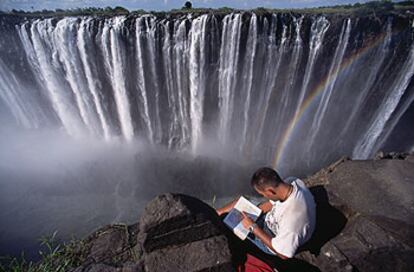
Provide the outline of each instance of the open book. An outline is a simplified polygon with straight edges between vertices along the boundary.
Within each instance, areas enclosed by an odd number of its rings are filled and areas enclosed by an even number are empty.
[[[261,209],[259,208],[242,196],[235,205],[234,207],[227,215],[224,219],[224,223],[232,229],[233,231],[240,239],[245,240],[249,232],[249,230],[245,228],[241,222],[243,220],[243,216],[241,212],[243,212],[250,218],[255,222],[261,213]]]

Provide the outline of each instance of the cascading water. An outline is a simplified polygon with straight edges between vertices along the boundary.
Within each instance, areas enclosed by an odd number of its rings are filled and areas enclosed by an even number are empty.
[[[8,68],[13,59],[1,61],[2,76],[9,78],[3,85],[3,99],[16,120],[25,127],[41,127],[54,121],[71,135],[77,137],[85,134],[109,140],[120,137],[130,142],[134,137],[180,150],[191,150],[194,154],[208,142],[215,142],[234,153],[239,152],[242,157],[272,163],[285,173],[293,169],[306,172],[341,155],[351,155],[356,158],[368,158],[379,150],[399,118],[411,104],[413,97],[410,86],[412,75],[412,33],[409,20],[390,16],[379,21],[368,18],[343,18],[274,14],[263,16],[245,13],[234,13],[226,15],[180,16],[174,19],[160,18],[150,15],[135,17],[41,19],[19,22],[10,35],[19,35],[16,43],[23,51],[26,60],[19,69],[25,69],[26,73],[18,73]],[[27,82],[44,98],[29,101],[19,85],[20,77],[32,75],[32,82]],[[39,111],[31,112],[24,106],[43,108],[45,102],[54,112],[52,120],[44,120],[46,114]],[[387,126],[391,118],[394,125]],[[321,151],[325,155],[318,160]],[[396,107],[403,102],[405,107]]]
[[[66,192],[93,193],[102,190],[110,194],[98,205],[91,196],[83,207],[115,207],[108,220],[131,218],[127,211],[138,198],[143,201],[162,191],[182,191],[210,197],[220,191],[227,196],[246,187],[249,174],[258,165],[274,165],[284,176],[307,174],[345,155],[360,159],[369,158],[392,142],[394,136],[406,133],[400,127],[413,112],[414,37],[411,19],[404,15],[383,15],[375,17],[333,15],[259,14],[245,13],[159,16],[151,15],[104,17],[77,17],[25,19],[4,15],[0,20],[0,115],[3,151],[0,176],[4,180],[29,180],[33,173],[43,171],[38,168],[23,178],[11,171],[12,163],[7,160],[18,148],[9,148],[8,141],[14,137],[8,119],[14,119],[22,134],[39,133],[50,148],[51,155],[45,155],[39,160],[58,169],[37,180],[59,180]],[[62,159],[52,151],[56,148],[87,139],[79,152],[70,159]],[[412,151],[413,141],[407,138],[391,145],[402,151]],[[65,134],[59,144],[52,139],[56,128]],[[143,145],[162,148],[152,153],[136,148]],[[20,135],[22,142],[33,143],[33,138]],[[240,167],[222,160],[229,159],[245,165]],[[8,194],[5,189],[2,201],[9,203]],[[67,146],[66,155],[78,152]],[[95,217],[100,223],[109,223],[100,217]],[[58,205],[62,210],[74,203],[66,205]],[[37,156],[30,164],[38,165]],[[173,183],[180,181],[179,190]],[[101,161],[112,156],[113,161]],[[32,146],[40,154],[37,144]],[[203,155],[211,158],[204,162]]]

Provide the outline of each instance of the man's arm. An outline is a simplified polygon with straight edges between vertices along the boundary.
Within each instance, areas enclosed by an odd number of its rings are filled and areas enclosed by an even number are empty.
[[[288,257],[281,254],[276,251],[273,247],[271,242],[272,238],[270,235],[263,231],[260,227],[256,226],[253,230],[253,234],[258,238],[269,248],[276,253],[277,256],[284,260],[289,259]],[[244,218],[242,222],[243,226],[248,229],[255,223],[248,217],[243,213],[242,214]]]
[[[222,208],[216,209],[217,214],[220,216],[225,213],[228,213],[236,204],[240,197],[237,198],[224,206]]]
[[[270,201],[267,201],[262,203],[258,206],[262,211],[263,213],[267,213],[271,210],[273,205],[272,204]]]
[[[272,237],[265,232],[259,227],[258,226],[254,228],[252,233],[263,242],[266,246],[274,251],[280,258],[284,260],[289,259],[288,257],[281,254],[276,251],[273,247],[271,241]]]

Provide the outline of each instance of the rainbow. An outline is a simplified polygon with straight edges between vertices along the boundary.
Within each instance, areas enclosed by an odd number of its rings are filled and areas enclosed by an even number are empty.
[[[279,147],[275,152],[274,158],[272,162],[272,167],[276,169],[284,155],[285,150],[289,144],[296,127],[300,123],[302,118],[304,114],[321,96],[328,85],[341,73],[346,69],[353,63],[359,59],[367,53],[370,49],[375,47],[382,43],[387,35],[386,33],[381,33],[383,34],[377,36],[373,39],[367,42],[365,46],[361,48],[354,53],[343,60],[339,68],[330,75],[329,73],[308,93],[310,93],[304,101],[301,106],[300,110],[293,117],[289,122],[281,137],[279,143],[275,146]]]

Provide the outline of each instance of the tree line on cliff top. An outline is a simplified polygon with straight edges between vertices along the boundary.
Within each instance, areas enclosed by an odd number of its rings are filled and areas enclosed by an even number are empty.
[[[189,13],[229,13],[238,10],[228,7],[224,7],[216,9],[204,8],[193,8],[190,1],[186,1],[181,9],[173,9],[169,11],[161,12],[157,11],[146,11],[142,9],[130,11],[122,6],[100,8],[94,7],[67,9],[61,9],[49,10],[45,9],[36,11],[27,11],[14,9],[10,11],[0,11],[1,14],[31,17],[46,16],[46,17],[53,16],[110,16],[123,15],[146,14],[150,13],[155,14],[164,14],[168,13],[172,14]],[[377,12],[384,12],[396,10],[401,10],[414,9],[414,0],[407,1],[393,2],[390,0],[382,0],[380,1],[372,1],[364,3],[360,3],[331,6],[324,6],[312,8],[294,9],[271,9],[260,7],[249,10],[258,14],[272,12],[289,12],[289,11],[301,13],[355,13],[359,14]]]

